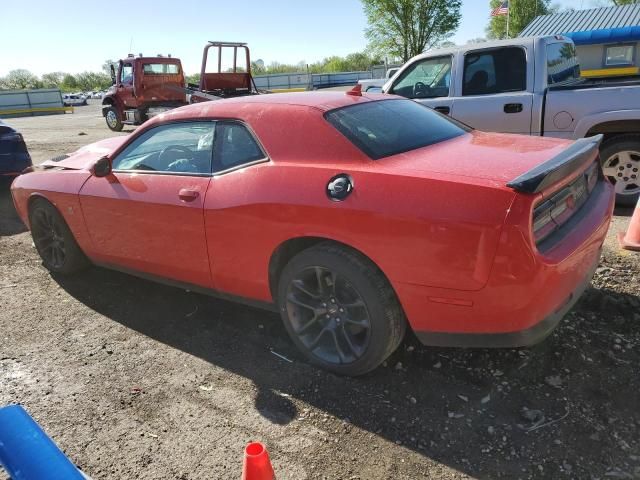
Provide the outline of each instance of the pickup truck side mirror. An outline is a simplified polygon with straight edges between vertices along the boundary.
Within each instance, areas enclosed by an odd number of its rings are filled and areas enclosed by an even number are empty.
[[[93,176],[100,178],[105,177],[112,173],[112,167],[110,159],[106,157],[103,157],[96,161],[93,167]]]
[[[115,68],[113,64],[111,65],[110,66],[110,71],[111,75],[112,85],[115,85],[116,83],[116,77]]]

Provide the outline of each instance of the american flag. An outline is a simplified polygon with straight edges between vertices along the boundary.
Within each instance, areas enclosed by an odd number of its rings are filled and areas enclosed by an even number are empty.
[[[497,16],[508,15],[509,10],[508,1],[504,1],[496,8],[491,11],[491,16]]]

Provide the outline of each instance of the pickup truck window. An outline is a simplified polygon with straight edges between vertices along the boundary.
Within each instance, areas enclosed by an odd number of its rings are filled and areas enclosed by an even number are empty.
[[[571,43],[553,43],[546,46],[547,62],[547,82],[549,86],[571,83],[580,78],[580,71],[578,62],[576,57],[575,46]]]
[[[475,95],[483,95],[510,92],[522,91],[526,90],[526,58],[525,51],[519,47],[508,47],[496,49],[475,51],[465,55],[462,96]]]
[[[352,143],[369,157],[374,160],[420,148],[447,140],[462,135],[468,131],[466,127],[435,112],[422,104],[409,100],[387,100],[367,102],[340,108],[325,113],[325,118]]]
[[[417,61],[408,67],[402,74],[393,88],[391,93],[403,96],[407,98],[426,98],[447,97],[449,94],[452,60],[450,55],[445,57],[430,58]]]

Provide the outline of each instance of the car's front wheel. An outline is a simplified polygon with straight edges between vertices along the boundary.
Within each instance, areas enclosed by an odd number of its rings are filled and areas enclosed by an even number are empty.
[[[62,216],[53,205],[43,199],[35,199],[32,204],[29,211],[29,220],[34,244],[46,268],[52,272],[63,274],[72,274],[87,266],[89,262],[81,250]]]
[[[364,256],[350,249],[329,243],[323,243],[303,251],[291,259],[282,272],[278,288],[278,303],[285,327],[297,347],[314,363],[328,370],[345,375],[361,375],[375,369],[399,346],[406,329],[406,321],[402,309],[390,284],[381,271]]]
[[[600,152],[603,168],[604,175],[614,184],[616,195],[616,202],[618,205],[629,206],[635,205],[640,194],[640,135],[629,134],[613,137],[603,143]]]

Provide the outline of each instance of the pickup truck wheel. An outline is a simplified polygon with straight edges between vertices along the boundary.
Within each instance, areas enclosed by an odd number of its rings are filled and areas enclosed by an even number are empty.
[[[616,204],[624,206],[631,206],[635,205],[640,194],[640,135],[621,135],[612,138],[604,142],[600,151],[602,162],[604,175],[614,184],[616,195]]]
[[[120,132],[123,128],[123,124],[119,117],[117,110],[113,107],[109,107],[105,113],[105,118],[108,128],[116,132]]]
[[[44,199],[35,199],[29,210],[29,220],[34,244],[46,268],[52,272],[63,274],[72,274],[88,266],[89,262],[80,248],[62,216],[54,206]]]
[[[356,376],[364,374],[376,368],[398,347],[407,328],[403,311],[390,284],[379,269],[358,252],[329,243],[323,243],[303,251],[290,260],[283,270],[278,287],[278,304],[285,327],[296,346],[316,365],[339,374]]]

